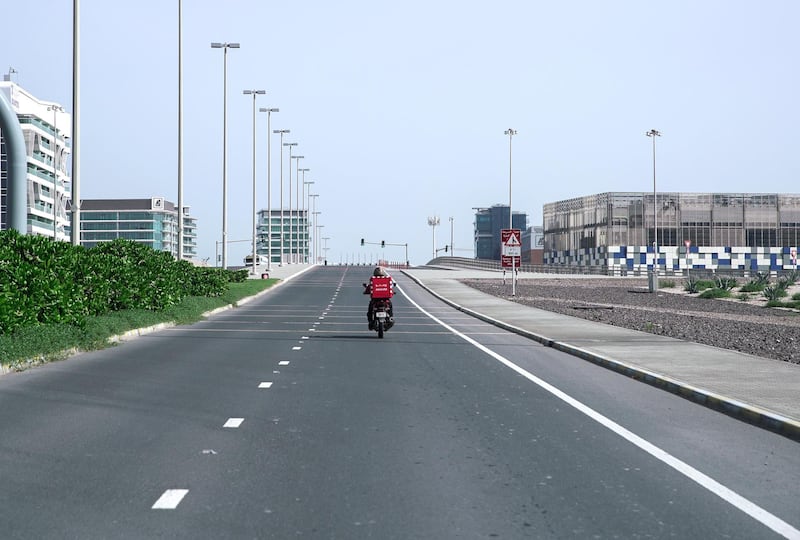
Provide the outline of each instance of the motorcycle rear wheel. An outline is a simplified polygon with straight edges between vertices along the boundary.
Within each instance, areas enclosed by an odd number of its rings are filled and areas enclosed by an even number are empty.
[[[377,322],[377,329],[379,339],[384,337],[384,323],[382,320]]]

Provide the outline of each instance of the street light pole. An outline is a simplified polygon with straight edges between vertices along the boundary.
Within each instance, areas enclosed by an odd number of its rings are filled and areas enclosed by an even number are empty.
[[[71,181],[72,185],[71,200],[71,211],[72,215],[71,226],[71,239],[72,245],[80,245],[80,188],[81,184],[80,171],[80,56],[80,0],[73,0],[73,43],[72,116],[72,138]]]
[[[178,261],[183,260],[184,244],[183,225],[183,207],[184,203],[183,184],[183,93],[182,70],[182,0],[178,0],[178,134],[177,179],[178,183],[177,196],[177,210],[178,218],[177,222],[178,244]]]
[[[271,199],[271,117],[271,112],[279,112],[279,108],[259,108],[259,112],[267,112],[267,151],[268,156],[267,165],[267,237],[266,235],[268,257],[267,258],[267,271],[271,270],[272,254],[271,246],[272,242]]]
[[[282,130],[274,130],[273,133],[280,134],[280,249],[279,266],[283,266],[284,244],[284,222],[283,199],[283,144],[283,135],[291,131],[287,129]]]
[[[441,219],[437,216],[428,217],[428,225],[432,227],[432,258],[435,259],[436,257],[436,250],[435,231],[435,227],[439,225]]]
[[[451,257],[453,256],[454,248],[453,242],[454,232],[454,218],[451,216],[449,219],[451,227],[451,240],[450,247]]]
[[[304,159],[304,156],[294,156],[296,166],[295,183],[295,201],[297,212],[296,211],[297,218],[295,226],[295,233],[297,237],[294,244],[295,254],[295,263],[300,263],[300,251],[301,235],[300,231],[301,213],[300,209],[301,207],[300,191],[299,187],[300,179],[300,169],[299,164],[301,159]]]
[[[295,142],[293,143],[283,143],[283,146],[289,146],[289,177],[287,187],[288,185],[289,203],[289,247],[288,260],[289,264],[293,263],[293,258],[292,247],[293,243],[292,238],[292,214],[293,210],[292,203],[292,173],[291,166],[293,157],[292,154],[292,148],[299,144]]]
[[[317,216],[317,212],[315,210],[316,200],[319,194],[313,194],[309,193],[309,197],[311,200],[309,205],[312,210],[311,214],[313,217],[313,225],[315,229],[318,220]],[[318,262],[317,235],[315,232],[313,236],[312,248],[313,256],[310,260],[315,264]]]
[[[212,42],[210,47],[223,49],[223,193],[222,197],[223,201],[222,220],[222,265],[223,269],[227,269],[227,53],[229,48],[240,48],[240,43],[224,43]]]
[[[306,195],[306,185],[311,185],[315,183],[312,181],[305,181],[305,172],[311,170],[307,168],[301,170],[303,173],[303,187],[302,189],[303,213],[305,225],[303,239],[304,254],[308,263],[312,262],[310,251],[310,205],[310,186],[308,189],[308,198]]]
[[[517,134],[516,130],[509,128],[504,133],[509,136],[509,229],[513,229],[512,195],[512,142],[513,136]],[[514,256],[512,256],[512,296],[515,296],[516,274],[516,260]]]
[[[264,95],[266,90],[243,90],[244,95],[253,95],[252,113],[253,135],[252,162],[252,229],[252,269],[251,273],[255,276],[257,265],[257,211],[256,204],[257,200],[256,179],[256,101],[257,95]]]
[[[652,138],[653,164],[653,199],[654,221],[654,247],[653,270],[653,275],[651,283],[651,292],[657,292],[658,288],[658,251],[659,247],[658,240],[657,217],[656,192],[656,137],[660,137],[661,133],[654,129],[649,130],[645,135]]]

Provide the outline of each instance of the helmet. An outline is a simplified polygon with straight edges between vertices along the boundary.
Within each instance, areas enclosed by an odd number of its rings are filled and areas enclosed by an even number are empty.
[[[384,270],[379,266],[378,266],[374,269],[373,274],[373,276],[377,277],[386,276],[386,274]]]

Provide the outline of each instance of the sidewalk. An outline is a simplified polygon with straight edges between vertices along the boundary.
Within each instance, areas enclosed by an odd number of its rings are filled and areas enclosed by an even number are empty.
[[[773,360],[571,317],[529,307],[486,294],[456,281],[469,278],[497,278],[499,273],[479,270],[412,268],[402,272],[448,304],[476,317],[544,344],[672,392],[709,407],[800,441],[800,366]]]

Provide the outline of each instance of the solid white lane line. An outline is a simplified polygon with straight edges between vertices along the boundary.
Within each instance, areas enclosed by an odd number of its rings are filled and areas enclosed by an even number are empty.
[[[280,366],[285,366],[290,364],[290,361],[281,361],[277,364]]]
[[[273,383],[271,382],[261,382],[258,387],[259,388],[269,388],[271,387]]]
[[[553,395],[618,435],[685,476],[787,539],[800,540],[800,530],[713,479],[700,471],[632,432],[562,391],[520,367],[504,357],[447,324],[425,310],[403,292],[403,294],[415,307],[448,330]]]
[[[238,428],[243,423],[244,419],[245,418],[229,418],[223,426],[225,428]]]
[[[189,490],[187,489],[167,489],[162,495],[153,505],[150,509],[174,509],[178,506]]]

